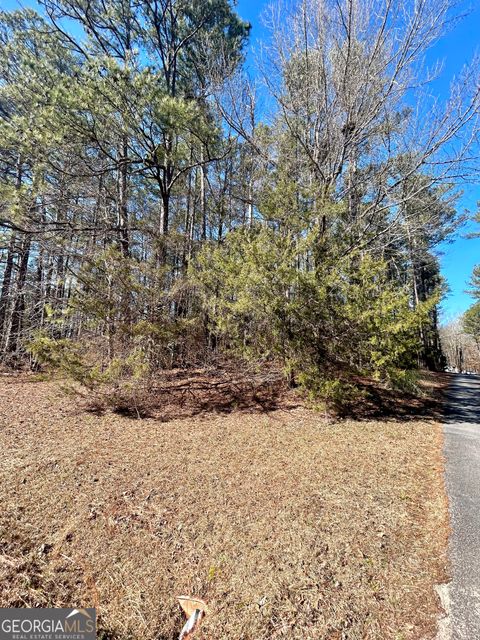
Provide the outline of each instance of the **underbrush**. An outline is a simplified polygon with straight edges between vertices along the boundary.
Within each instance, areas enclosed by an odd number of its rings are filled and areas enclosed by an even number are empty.
[[[395,401],[401,406],[421,396],[418,371],[392,370],[386,381],[364,378],[346,370],[322,371],[305,367],[296,374],[272,360],[250,361],[232,354],[211,356],[201,364],[192,361],[182,367],[159,366],[140,345],[133,345],[111,360],[105,357],[105,344],[92,342],[87,348],[84,343],[63,339],[53,339],[41,334],[30,343],[29,350],[36,362],[37,376],[55,377],[68,394],[80,395],[88,401],[90,410],[98,412],[110,410],[119,414],[139,419],[165,412],[165,407],[171,407],[168,419],[210,411],[230,411],[234,409],[252,407],[272,409],[288,397],[290,403],[303,403],[332,417],[341,417],[395,413]]]

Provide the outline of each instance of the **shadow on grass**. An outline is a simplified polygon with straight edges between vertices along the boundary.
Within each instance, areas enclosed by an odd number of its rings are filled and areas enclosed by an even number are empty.
[[[425,372],[421,377],[418,393],[412,393],[404,391],[389,389],[371,380],[359,380],[358,384],[362,394],[362,398],[342,408],[340,412],[340,417],[361,420],[390,420],[401,421],[424,420],[438,421],[443,420],[445,412],[446,389],[450,385],[453,374]]]
[[[302,405],[302,399],[286,386],[282,375],[253,375],[249,377],[241,373],[225,375],[201,372],[171,372],[164,374],[163,378],[147,388],[134,390],[116,390],[99,398],[89,398],[84,407],[85,410],[96,415],[101,415],[109,409],[115,414],[134,419],[152,418],[162,422],[204,415],[220,414],[229,414],[233,412],[264,413],[280,409],[289,410]]]
[[[255,372],[250,375],[240,367],[236,370],[174,370],[162,372],[157,378],[141,388],[133,389],[127,385],[123,388],[105,389],[100,393],[80,392],[81,399],[72,410],[76,413],[87,412],[101,417],[108,411],[133,420],[152,419],[162,422],[214,415],[227,415],[234,412],[255,413],[261,414],[279,410],[287,411],[309,406],[301,392],[288,387],[284,377],[277,371],[262,373]],[[406,421],[413,420],[480,421],[480,408],[475,405],[477,387],[472,388],[472,375],[462,382],[457,374],[424,372],[421,377],[420,391],[416,394],[390,389],[379,383],[369,379],[357,378],[355,382],[361,394],[330,413],[331,418],[362,420],[389,420]],[[16,376],[4,376],[6,384],[21,384],[27,382],[39,382],[38,376],[24,374]],[[462,390],[452,389],[458,384],[462,385]]]
[[[289,389],[280,376],[226,378],[218,375],[201,373],[195,374],[177,373],[168,377],[159,384],[135,395],[119,394],[109,397],[100,404],[89,402],[87,410],[100,416],[108,409],[119,415],[133,419],[151,418],[162,422],[199,416],[226,415],[233,412],[264,413],[279,410],[290,410],[307,405],[300,392]],[[438,421],[444,418],[445,390],[453,379],[451,374],[423,373],[418,394],[390,389],[370,379],[356,379],[360,396],[336,409],[333,418],[360,420],[393,420],[397,421],[426,420]]]

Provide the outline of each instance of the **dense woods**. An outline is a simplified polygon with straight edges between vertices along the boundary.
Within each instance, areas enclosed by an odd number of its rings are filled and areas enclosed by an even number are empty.
[[[5,366],[33,366],[48,362],[89,385],[118,379],[147,380],[163,369],[203,366],[222,356],[279,368],[291,384],[303,386],[315,396],[337,397],[353,377],[367,374],[394,384],[409,384],[411,371],[420,366],[443,367],[436,308],[444,291],[435,250],[462,220],[456,206],[459,182],[474,175],[480,101],[476,61],[452,81],[450,99],[443,103],[433,98],[430,86],[441,69],[425,67],[425,53],[442,35],[453,16],[448,0],[416,0],[408,4],[382,0],[301,0],[288,9],[277,4],[268,19],[271,35],[257,53],[254,75],[244,62],[251,29],[228,0],[41,0],[38,13],[28,9],[0,13],[0,358]]]
[[[470,288],[466,291],[476,300],[462,316],[452,321],[441,328],[441,344],[449,367],[458,372],[480,372],[480,266],[474,268],[469,284]],[[478,223],[480,219],[478,213],[475,218]]]

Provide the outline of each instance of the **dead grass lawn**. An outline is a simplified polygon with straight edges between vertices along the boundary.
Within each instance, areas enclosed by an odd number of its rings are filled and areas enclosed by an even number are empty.
[[[199,640],[344,639],[393,639],[434,638],[438,602],[432,585],[444,579],[446,527],[446,509],[442,477],[440,425],[426,420],[325,422],[323,416],[301,407],[266,412],[236,411],[218,416],[213,413],[165,422],[153,419],[134,420],[109,413],[98,415],[86,412],[76,400],[63,396],[53,384],[6,377],[0,381],[0,606],[97,606],[103,638],[175,640],[183,623],[175,596],[184,593],[198,595],[208,600],[212,612],[199,635]]]

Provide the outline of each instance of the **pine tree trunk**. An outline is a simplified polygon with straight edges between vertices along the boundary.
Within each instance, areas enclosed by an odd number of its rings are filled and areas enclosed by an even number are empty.
[[[190,172],[188,178],[188,183],[186,204],[185,225],[184,257],[183,264],[184,269],[185,271],[192,256],[194,235],[195,219],[195,212],[194,205],[192,201],[192,172]]]
[[[200,180],[200,204],[202,220],[202,240],[205,241],[207,237],[207,228],[208,224],[207,217],[206,189],[206,184],[207,170],[204,164],[202,163],[199,168]],[[203,163],[204,159],[204,152],[202,146],[201,155],[201,162]]]
[[[17,353],[19,347],[19,343],[23,326],[25,306],[25,287],[28,269],[28,265],[30,256],[31,241],[31,237],[28,233],[24,239],[20,253],[20,259],[15,298],[16,298],[12,314],[12,318],[9,335],[7,342],[7,349],[9,353]]]
[[[0,345],[5,343],[6,335],[6,323],[7,313],[11,296],[11,288],[15,253],[16,235],[13,231],[10,240],[4,272],[0,297]]]
[[[128,160],[127,156],[128,152],[127,138],[123,135],[122,142],[122,148],[118,174],[118,220],[120,236],[120,243],[123,257],[128,257],[129,253],[129,241],[128,218]]]
[[[169,216],[170,198],[170,194],[163,191],[161,199],[160,222],[160,246],[157,255],[158,264],[162,266],[166,265],[168,256],[167,247],[167,241],[169,229]]]
[[[7,317],[10,305],[13,300],[12,282],[15,257],[17,253],[16,246],[17,239],[14,230],[11,236],[4,273],[0,298],[0,348],[4,353],[8,345],[11,328],[9,325],[11,322],[11,316]],[[18,193],[22,187],[23,171],[23,164],[20,154],[17,161],[15,184],[15,189]],[[10,307],[10,312],[14,311]]]

